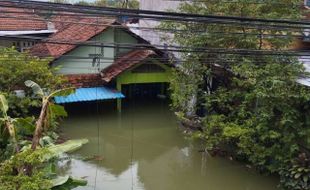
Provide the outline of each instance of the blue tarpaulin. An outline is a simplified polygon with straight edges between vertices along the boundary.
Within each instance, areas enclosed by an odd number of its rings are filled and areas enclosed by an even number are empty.
[[[115,90],[110,89],[105,87],[94,87],[92,88],[79,88],[75,90],[75,93],[73,93],[67,96],[60,96],[54,97],[55,102],[59,104],[67,103],[80,102],[92,101],[101,100],[114,99],[123,98],[125,97],[122,93]]]

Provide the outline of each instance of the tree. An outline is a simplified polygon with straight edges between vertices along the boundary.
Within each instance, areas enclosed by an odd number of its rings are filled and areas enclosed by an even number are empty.
[[[38,84],[48,89],[52,90],[59,89],[62,85],[65,80],[61,75],[56,75],[55,72],[57,68],[52,68],[49,66],[50,60],[48,59],[41,59],[30,55],[26,53],[21,53],[17,51],[13,48],[0,48],[0,88],[1,92],[5,93],[9,103],[10,110],[9,114],[13,117],[18,116],[25,116],[29,111],[31,107],[40,107],[40,102],[34,99],[31,99],[28,95],[32,92],[27,91],[24,85],[24,81],[28,80],[32,80],[37,81]],[[14,90],[25,90],[25,98],[16,97]]]
[[[41,87],[36,83],[30,80],[28,80],[24,82],[26,86],[32,88],[33,92],[42,100],[42,105],[39,117],[36,122],[35,132],[34,133],[32,141],[32,147],[31,145],[32,150],[36,150],[37,147],[39,143],[39,141],[42,136],[43,130],[48,128],[50,125],[50,120],[54,120],[55,118],[56,117],[61,116],[65,116],[67,115],[63,107],[58,105],[53,104],[51,101],[52,98],[56,96],[72,94],[73,88],[62,89],[56,90],[50,93],[45,93]]]
[[[0,126],[2,126],[4,127],[0,132],[2,140],[4,137],[5,139],[6,133],[8,133],[13,142],[13,143],[15,147],[15,150],[18,154],[19,150],[19,146],[17,142],[16,135],[16,130],[14,124],[14,123],[16,120],[8,116],[7,114],[9,107],[8,108],[8,103],[4,95],[2,94],[0,94],[0,113],[2,114],[0,118]]]
[[[56,3],[69,3],[69,1],[67,0],[51,0],[51,2]]]
[[[302,64],[294,57],[259,54],[252,56],[244,56],[236,54],[204,53],[193,53],[189,55],[185,54],[181,57],[186,61],[175,73],[172,82],[172,96],[174,108],[183,114],[178,114],[189,119],[187,102],[192,102],[191,96],[202,97],[195,102],[195,113],[199,112],[199,107],[203,107],[203,130],[192,134],[205,141],[208,150],[218,150],[227,151],[238,159],[252,164],[259,170],[280,174],[282,186],[287,189],[310,189],[310,173],[309,166],[309,151],[303,144],[310,135],[308,116],[310,112],[309,104],[310,98],[310,89],[299,84],[295,81],[302,75],[306,75]],[[167,29],[182,29],[182,33],[176,32],[172,41],[183,46],[235,49],[241,49],[281,51],[291,48],[294,40],[292,36],[293,31],[287,31],[271,29],[267,27],[251,27],[251,21],[245,25],[203,24],[166,22],[161,25]],[[253,18],[298,19],[302,17],[299,7],[300,0],[276,0],[266,3],[250,3],[244,0],[223,3],[222,1],[206,0],[198,2],[184,3],[180,6],[179,11],[187,13],[196,13],[206,15],[216,15],[249,17]],[[276,37],[275,35],[285,35],[285,38]]]
[[[81,0],[74,4],[81,5],[96,6],[107,7],[124,8],[135,9],[139,9],[139,1],[137,0],[97,0],[93,2],[88,2],[84,0]],[[51,2],[58,3],[71,3],[67,0],[51,0]]]

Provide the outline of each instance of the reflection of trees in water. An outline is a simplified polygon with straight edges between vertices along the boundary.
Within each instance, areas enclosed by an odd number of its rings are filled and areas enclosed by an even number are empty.
[[[162,100],[142,101],[135,100],[133,101],[125,102],[124,108],[122,114],[118,114],[112,111],[108,112],[105,108],[112,110],[111,103],[104,104],[100,104],[99,115],[96,111],[96,104],[82,105],[73,105],[69,106],[69,117],[64,125],[71,129],[67,131],[71,138],[88,138],[91,142],[76,153],[89,157],[98,155],[97,144],[98,146],[98,118],[100,127],[99,130],[99,155],[104,157],[104,160],[97,165],[106,169],[114,175],[118,176],[129,168],[131,163],[132,137],[132,132],[134,133],[133,156],[133,161],[147,160],[151,161],[173,147],[183,143],[183,139],[177,130],[177,125],[174,116],[169,110],[168,104]],[[83,109],[88,113],[81,114]]]
[[[238,163],[228,161],[228,160],[220,158],[214,158],[207,156],[203,153],[199,153],[194,147],[186,147],[182,149],[178,148],[174,148],[158,157],[151,162],[141,161],[138,166],[138,175],[146,190],[154,190],[158,189],[165,190],[186,190],[191,189],[226,190],[276,190],[277,182],[275,178],[271,177],[261,176],[253,171],[249,171],[243,166]]]
[[[112,178],[110,184],[114,183],[115,187],[122,183],[125,185],[131,184],[131,169],[132,133],[134,138],[133,145],[133,161],[135,164],[133,170],[137,172],[134,177],[136,183],[140,182],[144,184],[145,190],[186,190],[190,189],[229,190],[238,190],[242,189],[259,190],[263,189],[268,190],[276,190],[276,181],[259,176],[246,171],[238,165],[222,159],[205,157],[194,148],[188,145],[178,131],[175,119],[169,111],[167,104],[154,101],[145,103],[131,102],[125,105],[122,114],[118,114],[112,111],[104,110],[112,108],[108,106],[100,105],[100,114],[95,112],[96,107],[89,107],[85,110],[87,114],[70,115],[65,124],[64,131],[68,134],[70,138],[88,138],[91,142],[73,155],[88,157],[98,155],[98,124],[99,126],[99,155],[104,157],[103,161],[91,161],[83,162],[77,161],[71,164],[71,171],[78,172],[78,176],[82,176],[89,175],[89,184],[93,184],[95,172],[98,168],[98,183],[102,184],[106,183],[105,178]]]

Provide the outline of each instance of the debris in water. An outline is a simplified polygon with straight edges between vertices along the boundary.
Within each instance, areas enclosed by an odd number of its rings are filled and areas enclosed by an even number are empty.
[[[94,156],[87,157],[82,160],[85,161],[92,161],[90,160],[100,161],[104,160],[104,157],[99,155],[92,155]]]

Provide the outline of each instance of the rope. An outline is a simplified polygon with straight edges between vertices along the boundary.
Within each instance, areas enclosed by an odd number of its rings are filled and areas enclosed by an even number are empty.
[[[97,120],[97,140],[98,138],[97,143],[97,155],[101,154],[100,153],[100,125],[99,108],[98,92],[98,88],[96,88],[96,104]],[[98,168],[98,164],[96,164],[95,182],[94,186],[94,190],[96,190],[97,184]],[[99,59],[98,61],[95,57],[95,64],[94,67],[97,67],[97,71],[100,72],[100,61],[100,57],[98,59]],[[98,27],[96,25],[94,33],[95,32],[96,34],[97,32]],[[95,48],[95,55],[97,55],[97,48]],[[97,23],[99,22],[97,16]],[[96,63],[97,61],[99,62],[99,63]]]

